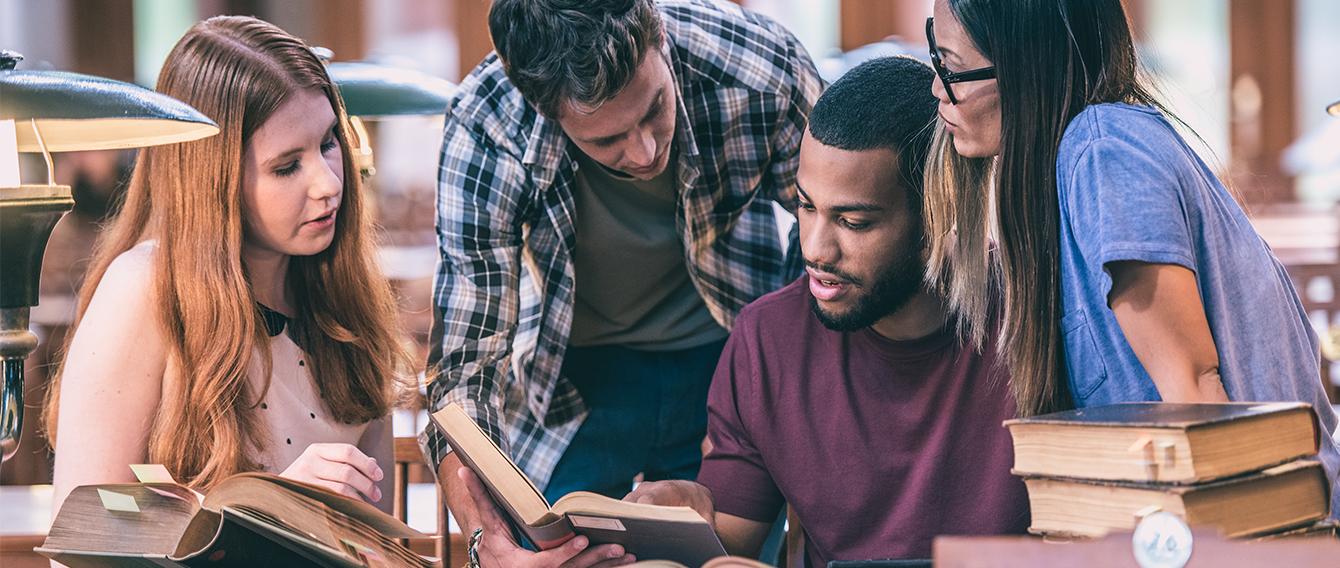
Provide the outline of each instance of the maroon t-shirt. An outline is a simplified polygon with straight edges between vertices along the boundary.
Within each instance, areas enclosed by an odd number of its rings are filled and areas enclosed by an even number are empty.
[[[933,537],[943,534],[1000,534],[1025,532],[1030,519],[1024,483],[1010,474],[1013,460],[1011,438],[1001,423],[1015,414],[1003,367],[994,364],[994,345],[987,344],[981,354],[962,344],[950,329],[910,341],[891,341],[868,328],[846,334],[826,329],[813,314],[804,278],[747,306],[738,317],[714,377],[709,396],[708,436],[714,448],[705,458],[697,481],[711,489],[718,511],[752,520],[772,522],[784,501],[792,507],[805,531],[810,566],[824,566],[828,561],[897,558],[930,558]]]

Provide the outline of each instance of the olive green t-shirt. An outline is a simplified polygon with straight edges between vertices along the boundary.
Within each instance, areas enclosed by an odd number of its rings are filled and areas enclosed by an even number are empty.
[[[673,350],[690,348],[723,338],[728,334],[711,316],[689,276],[677,216],[678,196],[673,155],[665,172],[652,180],[642,181],[612,171],[573,148],[572,154],[578,166],[574,193],[576,230],[575,265],[575,302],[570,344],[574,346],[618,345],[645,350]]]

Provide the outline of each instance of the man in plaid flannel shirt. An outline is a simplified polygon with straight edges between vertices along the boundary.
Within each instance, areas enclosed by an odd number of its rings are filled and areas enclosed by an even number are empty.
[[[435,287],[436,322],[431,363],[441,374],[427,386],[433,411],[453,402],[460,404],[550,499],[580,488],[622,497],[638,472],[650,480],[696,476],[706,421],[706,390],[732,320],[743,306],[800,275],[798,257],[787,258],[772,204],[793,205],[798,152],[808,112],[823,86],[811,60],[795,38],[779,25],[727,2],[688,0],[494,0],[489,26],[496,49],[464,79],[448,108],[439,172],[437,229],[441,257]],[[617,545],[586,548],[585,538],[536,555],[517,548],[474,476],[456,477],[460,462],[431,424],[421,438],[446,488],[448,505],[464,530],[485,529],[475,540],[485,564],[551,566],[627,560]]]

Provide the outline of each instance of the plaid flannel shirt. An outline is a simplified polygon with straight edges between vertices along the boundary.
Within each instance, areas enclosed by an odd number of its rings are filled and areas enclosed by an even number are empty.
[[[506,77],[496,54],[490,54],[462,83],[449,105],[440,162],[437,203],[437,227],[440,259],[434,290],[436,314],[430,363],[442,373],[427,386],[432,410],[456,401],[541,489],[587,413],[577,390],[559,374],[571,327],[574,301],[574,163],[560,127],[527,104]],[[809,55],[790,33],[775,22],[727,3],[702,0],[659,1],[666,38],[662,49],[677,84],[676,166],[680,205],[677,213],[690,277],[715,320],[729,329],[737,312],[750,301],[778,288],[799,274],[799,260],[785,258],[771,201],[793,205],[799,146],[809,112],[823,85]],[[420,441],[435,465],[451,450],[431,422]]]

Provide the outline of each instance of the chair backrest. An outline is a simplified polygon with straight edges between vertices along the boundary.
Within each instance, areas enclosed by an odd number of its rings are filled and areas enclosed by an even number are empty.
[[[805,532],[794,510],[787,505],[787,530],[785,536],[785,564],[787,568],[806,568]]]
[[[1340,362],[1340,326],[1332,322],[1340,321],[1340,220],[1340,207],[1321,209],[1293,204],[1254,208],[1251,218],[1252,223],[1290,276],[1305,311],[1314,322],[1325,322],[1318,331],[1322,345],[1321,378],[1333,404],[1340,404],[1340,377],[1334,377],[1331,372],[1332,363]]]
[[[403,522],[407,522],[408,498],[408,490],[411,477],[411,469],[420,468],[427,472],[426,477],[430,479],[434,478],[416,437],[396,437],[394,441],[394,467],[393,478],[394,482],[393,509],[394,516]],[[441,560],[441,566],[452,566],[449,527],[443,492],[438,485],[434,483],[437,517],[437,531],[432,536],[432,554]],[[419,553],[423,543],[408,542],[407,546]]]

